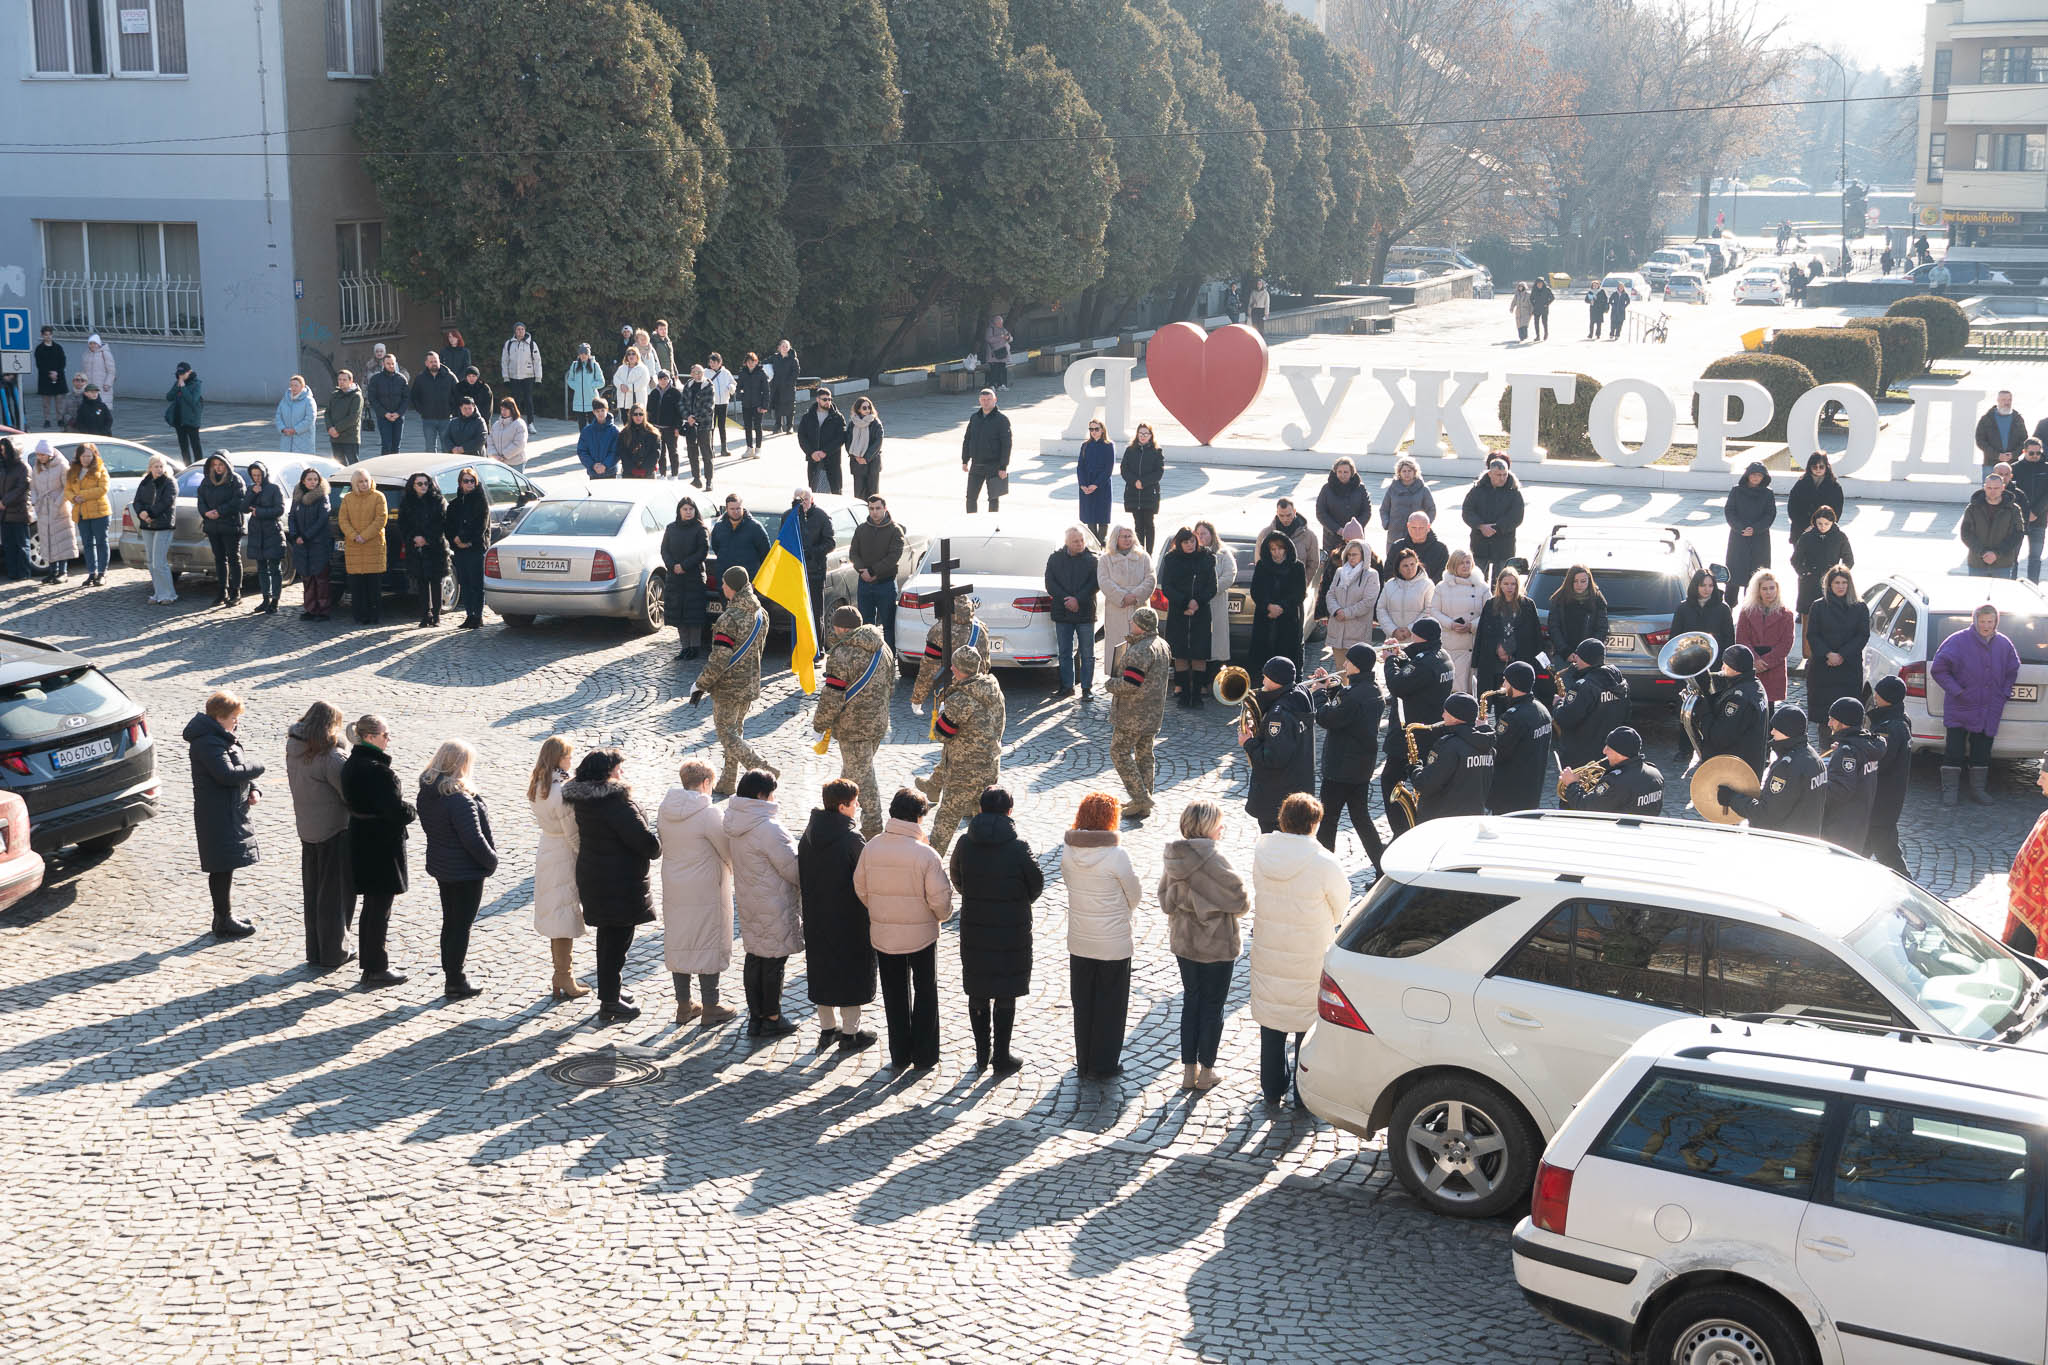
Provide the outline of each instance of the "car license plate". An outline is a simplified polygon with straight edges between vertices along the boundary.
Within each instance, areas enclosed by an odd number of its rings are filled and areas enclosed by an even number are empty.
[[[566,573],[571,569],[570,560],[563,558],[521,557],[519,561],[522,572],[539,573]]]
[[[51,754],[52,767],[60,771],[70,769],[108,757],[114,752],[115,742],[110,736],[56,751]]]
[[[1638,636],[1634,634],[1609,634],[1605,640],[1605,650],[1630,651],[1638,649]]]
[[[1229,599],[1229,610],[1234,614],[1248,612],[1251,606],[1249,594],[1247,590],[1231,589]]]
[[[2039,700],[2039,684],[2017,684],[2012,689],[2011,700],[2016,701],[2033,702]]]
[[[1008,654],[1007,645],[1004,637],[996,636],[991,636],[991,655]]]

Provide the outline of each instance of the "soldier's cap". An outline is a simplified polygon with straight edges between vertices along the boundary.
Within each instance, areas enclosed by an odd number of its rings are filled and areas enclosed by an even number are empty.
[[[1147,633],[1156,633],[1159,625],[1158,614],[1155,608],[1148,605],[1138,607],[1133,613],[1132,619],[1134,624]]]
[[[848,630],[856,629],[863,623],[859,611],[852,606],[842,605],[834,609],[830,619],[831,626],[837,629]]]
[[[1855,697],[1845,696],[1836,699],[1829,707],[1828,716],[1830,721],[1838,722],[1852,729],[1860,729],[1865,722],[1866,712],[1863,703]]]
[[[1506,684],[1518,691],[1526,693],[1533,691],[1536,678],[1534,667],[1525,661],[1518,660],[1509,664],[1503,673]]]
[[[726,587],[737,591],[748,586],[751,580],[749,573],[742,565],[732,565],[725,569],[722,575],[722,581]]]
[[[1771,731],[1788,739],[1804,738],[1808,727],[1808,719],[1803,709],[1793,705],[1782,705],[1773,712],[1770,723]]]
[[[1755,658],[1753,650],[1749,646],[1737,644],[1729,647],[1721,656],[1721,662],[1724,667],[1729,668],[1739,675],[1745,675],[1753,673],[1755,669]]]
[[[1588,668],[1601,667],[1604,663],[1604,641],[1594,637],[1589,637],[1579,642],[1572,653]]]
[[[1451,695],[1446,701],[1444,707],[1445,713],[1454,717],[1461,723],[1470,724],[1476,722],[1478,713],[1478,702],[1470,693],[1458,692]]]
[[[1636,759],[1641,757],[1643,745],[1642,737],[1637,730],[1629,726],[1618,726],[1611,730],[1605,739],[1605,747],[1612,749],[1627,759]]]
[[[1878,680],[1873,687],[1874,695],[1888,705],[1897,706],[1902,704],[1907,694],[1907,686],[1898,675],[1889,675]]]
[[[960,646],[954,650],[952,664],[954,671],[964,677],[978,674],[981,670],[981,659],[977,650],[969,646]]]

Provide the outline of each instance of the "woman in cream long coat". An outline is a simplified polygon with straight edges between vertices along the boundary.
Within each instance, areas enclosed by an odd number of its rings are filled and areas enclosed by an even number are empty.
[[[1476,569],[1470,552],[1461,548],[1450,552],[1444,577],[1434,588],[1429,613],[1442,624],[1442,650],[1454,667],[1454,690],[1467,693],[1473,690],[1473,651],[1480,618],[1491,592],[1486,580]]]
[[[575,814],[562,800],[562,785],[571,780],[573,751],[566,739],[551,735],[543,744],[528,785],[529,804],[540,833],[534,868],[534,923],[536,932],[550,942],[554,971],[551,991],[555,999],[576,999],[588,993],[589,988],[575,981],[571,954],[574,940],[587,932],[574,874],[580,838]]]
[[[711,787],[715,775],[710,765],[694,760],[682,763],[677,784],[669,789],[658,810],[657,829],[662,846],[661,881],[665,964],[673,978],[679,1024],[701,1016],[706,1028],[734,1018],[736,1011],[719,1003],[719,975],[730,966],[734,936],[734,900],[731,861],[723,808],[712,802]],[[690,977],[697,977],[702,1004],[690,1001]]]
[[[54,451],[45,440],[38,442],[30,473],[30,491],[36,543],[47,572],[52,578],[61,577],[66,562],[79,556],[80,545],[66,486],[69,463],[64,456]]]
[[[1288,1034],[1294,1035],[1297,1050],[1301,1036],[1316,1022],[1323,958],[1346,914],[1350,884],[1340,862],[1312,837],[1321,812],[1320,804],[1296,794],[1282,805],[1279,831],[1262,835],[1255,845],[1252,872],[1253,900],[1249,984],[1251,1014],[1261,1029],[1261,1085],[1268,1102],[1277,1103],[1286,1096],[1294,1071],[1287,1052]]]
[[[1381,589],[1381,581],[1364,541],[1354,538],[1345,545],[1342,560],[1332,577],[1326,595],[1326,605],[1329,615],[1326,636],[1333,660],[1342,660],[1350,646],[1357,643],[1371,644]]]
[[[1222,541],[1211,521],[1203,520],[1196,523],[1194,528],[1200,547],[1211,551],[1215,557],[1217,593],[1210,601],[1211,650],[1208,657],[1220,666],[1231,661],[1231,628],[1229,608],[1230,589],[1236,580],[1238,568],[1234,554]]]
[[[1098,560],[1097,577],[1103,599],[1104,630],[1102,666],[1104,678],[1114,675],[1114,649],[1128,639],[1130,622],[1136,609],[1149,603],[1156,584],[1153,560],[1137,542],[1135,533],[1129,526],[1119,525],[1112,528],[1108,547]]]

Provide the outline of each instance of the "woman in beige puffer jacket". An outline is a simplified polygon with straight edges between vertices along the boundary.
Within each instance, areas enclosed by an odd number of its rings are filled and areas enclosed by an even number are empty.
[[[1137,542],[1135,533],[1129,526],[1119,525],[1112,528],[1108,545],[1097,564],[1097,579],[1102,594],[1104,627],[1102,669],[1104,678],[1114,675],[1114,650],[1128,639],[1130,621],[1136,609],[1149,603],[1157,583],[1152,559]]]
[[[952,888],[940,856],[925,839],[919,824],[929,804],[913,791],[902,790],[893,797],[884,829],[862,849],[853,878],[854,893],[868,909],[870,938],[876,957],[884,1005],[892,1069],[936,1066],[940,1051],[935,947],[940,925],[952,917]]]
[[[1363,540],[1353,539],[1345,545],[1340,564],[1331,579],[1326,595],[1328,618],[1326,640],[1333,660],[1342,660],[1350,646],[1357,643],[1372,644],[1382,581]]]
[[[1459,548],[1449,554],[1444,577],[1434,588],[1429,614],[1435,617],[1443,627],[1441,642],[1443,652],[1454,666],[1454,691],[1472,692],[1473,652],[1478,624],[1490,593],[1486,580],[1476,569],[1470,552]]]
[[[787,957],[803,949],[796,840],[777,820],[777,805],[771,799],[777,787],[774,776],[757,768],[742,775],[734,796],[728,800],[723,820],[732,873],[733,895],[745,953],[743,972],[749,1014],[748,1033],[758,1036],[780,1037],[796,1029],[781,1013],[781,997]]]
[[[1238,921],[1250,907],[1245,885],[1217,844],[1224,830],[1221,808],[1210,801],[1194,801],[1184,811],[1179,822],[1182,838],[1166,843],[1164,869],[1158,885],[1159,905],[1168,918],[1171,947],[1178,961],[1183,988],[1180,1039],[1184,1089],[1207,1091],[1221,1079],[1214,1069],[1231,978],[1241,944]]]

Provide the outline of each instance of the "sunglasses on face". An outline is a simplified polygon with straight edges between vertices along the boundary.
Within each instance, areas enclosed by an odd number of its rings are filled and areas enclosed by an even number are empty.
[[[460,484],[471,485],[478,483],[474,477],[464,476],[458,480]]]

